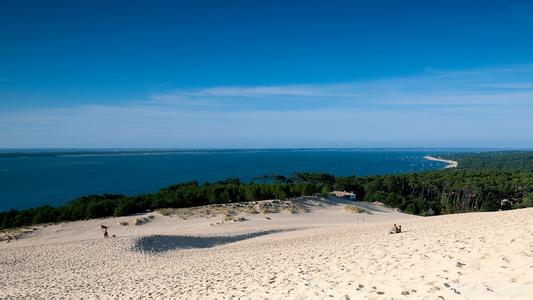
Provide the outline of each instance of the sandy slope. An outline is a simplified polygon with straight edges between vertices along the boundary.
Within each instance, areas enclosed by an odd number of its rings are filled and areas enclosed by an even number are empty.
[[[350,213],[339,204],[315,202],[306,204],[312,212],[296,214],[285,213],[247,215],[248,221],[218,224],[224,217],[182,219],[155,214],[153,221],[139,226],[120,226],[118,222],[128,220],[131,225],[136,217],[118,218],[67,223],[40,228],[31,237],[7,243],[0,243],[0,296],[60,296],[83,297],[110,296],[116,297],[139,296],[190,298],[305,298],[362,299],[367,298],[488,299],[533,298],[533,209],[486,213],[476,213],[426,218],[410,216],[366,204],[371,214]],[[392,222],[403,224],[404,233],[392,235],[386,234]],[[99,224],[107,224],[116,238],[103,239]]]
[[[454,168],[458,167],[458,162],[453,160],[448,160],[431,156],[424,156],[424,157],[426,160],[443,162],[447,164],[444,168],[446,169],[450,168]]]

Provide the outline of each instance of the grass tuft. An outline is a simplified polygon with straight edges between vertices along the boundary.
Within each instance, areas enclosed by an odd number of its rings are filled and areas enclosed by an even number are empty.
[[[368,213],[368,211],[362,208],[352,205],[345,205],[344,208],[347,212],[354,213]]]

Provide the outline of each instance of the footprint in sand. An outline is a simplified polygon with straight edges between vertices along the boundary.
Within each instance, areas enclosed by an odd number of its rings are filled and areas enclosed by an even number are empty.
[[[485,283],[482,284],[486,287],[486,290],[490,292],[494,292],[495,291],[491,288],[493,287],[491,287]]]
[[[437,291],[438,291],[442,290],[440,288],[436,286],[432,286],[430,289],[430,292],[433,293]]]

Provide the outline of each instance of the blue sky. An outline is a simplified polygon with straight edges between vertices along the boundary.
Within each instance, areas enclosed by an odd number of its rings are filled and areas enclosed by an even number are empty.
[[[301,147],[533,147],[533,1],[165,1],[1,1],[0,6],[0,147],[199,147],[204,148]]]

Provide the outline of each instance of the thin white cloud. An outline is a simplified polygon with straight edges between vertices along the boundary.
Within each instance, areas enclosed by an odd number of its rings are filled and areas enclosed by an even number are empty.
[[[533,91],[522,87],[533,79],[533,66],[521,66],[513,68],[489,69],[452,72],[425,73],[420,76],[342,84],[239,87],[218,87],[202,89],[186,89],[155,94],[144,101],[134,101],[117,105],[95,105],[49,109],[31,109],[12,111],[0,111],[0,147],[327,147],[412,146],[533,147],[533,121]]]
[[[518,82],[498,83],[486,84],[482,84],[481,87],[490,88],[511,89],[518,89],[522,90],[525,89],[529,89],[533,90],[533,80],[530,82]]]
[[[216,96],[229,97],[252,97],[275,96],[324,96],[320,88],[312,85],[288,85],[286,86],[265,86],[243,87],[221,87],[209,88],[191,93],[189,94],[196,96],[211,96],[218,97]]]
[[[399,112],[391,110],[335,109],[284,111],[251,110],[247,111],[199,111],[171,110],[153,106],[117,107],[91,106],[9,114],[0,113],[0,146],[5,147],[212,147],[345,147],[372,146],[522,146],[533,145],[529,134],[533,128],[530,121],[532,110],[510,109],[430,109]]]
[[[255,86],[213,87],[201,89],[181,89],[152,95],[150,99],[155,103],[175,104],[181,107],[197,106],[210,106],[220,109],[221,107],[250,109],[258,106],[265,109],[302,109],[308,106],[315,107],[366,107],[376,105],[412,105],[417,104],[421,107],[438,105],[442,106],[459,104],[468,105],[511,105],[515,103],[522,105],[533,99],[533,65],[499,68],[490,68],[449,72],[430,70],[421,75],[408,77],[338,84],[319,84],[272,86]]]

